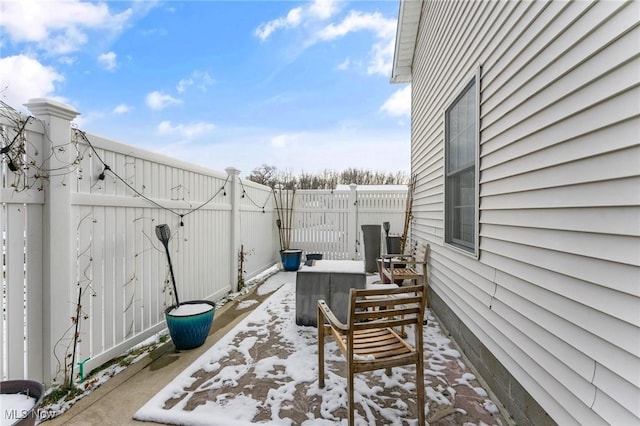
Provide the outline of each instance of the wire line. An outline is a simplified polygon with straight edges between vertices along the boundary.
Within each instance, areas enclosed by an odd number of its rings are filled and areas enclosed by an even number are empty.
[[[201,209],[208,204],[221,192],[225,190],[225,186],[229,179],[229,174],[222,186],[208,199],[195,208],[190,209],[185,213],[179,213],[175,210],[164,206],[140,192],[115,172],[111,168],[101,157],[94,146],[89,140],[84,131],[75,128],[74,131],[80,134],[85,142],[87,143],[102,165],[103,165],[104,169],[100,176],[100,180],[104,179],[104,173],[107,171],[131,190],[138,196],[144,199],[159,208],[162,209],[182,218]],[[181,226],[185,225],[181,221]]]

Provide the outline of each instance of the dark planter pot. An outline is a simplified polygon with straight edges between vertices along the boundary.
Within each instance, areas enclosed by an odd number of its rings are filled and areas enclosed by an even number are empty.
[[[175,304],[169,307],[165,310],[165,317],[171,338],[177,350],[186,350],[195,348],[200,346],[205,342],[211,327],[214,318],[215,310],[215,303],[203,300],[197,301],[192,301],[182,302],[180,306],[186,305],[207,304],[211,306],[211,309],[205,312],[197,313],[183,316],[170,314],[170,311],[175,308]]]
[[[38,408],[44,398],[45,392],[43,384],[30,380],[11,380],[0,382],[0,394],[23,394],[35,398],[35,404],[29,410],[21,411],[11,410],[12,407],[6,407],[2,406],[2,410],[3,420],[7,419],[6,415],[11,415],[15,421],[12,426],[33,426],[38,418]]]
[[[387,236],[386,238],[387,254],[399,254],[401,253],[402,241],[402,236]]]
[[[305,257],[307,261],[312,260],[322,260],[323,258],[323,254],[321,253],[307,253],[305,256]]]
[[[305,261],[304,265],[307,266],[313,266],[316,261],[322,260],[324,254],[320,253],[307,253],[305,256]]]
[[[283,267],[285,271],[296,271],[299,269],[302,259],[302,249],[288,249],[286,250],[281,250],[280,252],[281,260]]]

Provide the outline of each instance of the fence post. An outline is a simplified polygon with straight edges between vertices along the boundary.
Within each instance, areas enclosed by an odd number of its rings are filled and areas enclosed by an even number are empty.
[[[240,170],[233,167],[229,167],[225,169],[230,178],[231,216],[230,243],[230,259],[232,279],[232,288],[234,292],[238,290],[238,279],[237,275],[238,267],[238,256],[240,249],[241,236],[240,223],[240,203],[241,191],[239,181],[239,176]]]
[[[348,228],[347,232],[349,244],[353,243],[350,248],[350,259],[358,259],[358,254],[360,250],[360,242],[358,236],[358,216],[357,193],[356,189],[357,185],[353,183],[349,185],[350,191],[348,201]]]
[[[70,146],[70,122],[80,113],[71,107],[50,99],[37,98],[29,100],[25,105],[33,115],[44,123],[46,136],[44,140],[51,146],[43,146],[46,160],[43,168],[58,171],[50,176],[45,186],[45,201],[43,211],[43,303],[42,311],[43,331],[43,366],[44,382],[50,384],[57,380],[60,373],[64,371],[64,365],[59,365],[54,355],[55,344],[66,334],[70,324],[70,316],[75,315],[75,294],[71,298],[71,290],[76,288],[70,284],[77,282],[75,271],[76,247],[74,236],[71,200],[72,187],[69,175],[71,166],[75,159],[74,149]],[[63,354],[60,358],[62,363],[67,362]]]

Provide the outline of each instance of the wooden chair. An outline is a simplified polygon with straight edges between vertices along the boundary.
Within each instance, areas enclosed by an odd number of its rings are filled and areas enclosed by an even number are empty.
[[[318,300],[318,349],[319,387],[324,388],[324,345],[325,335],[332,334],[347,361],[347,382],[349,425],[354,426],[354,375],[360,372],[384,369],[390,376],[392,367],[412,364],[416,365],[417,413],[419,426],[425,423],[424,405],[423,325],[423,318],[426,300],[426,289],[424,285],[382,289],[351,289],[347,325],[339,321],[324,300]],[[412,345],[398,334],[393,328],[413,324],[415,339]]]
[[[410,279],[416,284],[420,281],[428,289],[428,283],[427,278],[428,272],[427,265],[430,252],[430,245],[417,242],[411,248],[409,254],[388,254],[382,256],[382,272],[393,283],[398,282],[395,280],[403,280]]]

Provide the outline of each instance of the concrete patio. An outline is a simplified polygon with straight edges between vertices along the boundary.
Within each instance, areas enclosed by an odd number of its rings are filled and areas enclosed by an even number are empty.
[[[248,298],[263,301],[270,295],[257,295],[257,284],[246,294],[231,301],[216,311],[215,318],[208,338],[203,346],[189,351],[177,352],[173,344],[170,340],[144,358],[109,380],[90,394],[73,405],[68,411],[53,419],[45,422],[46,425],[82,425],[105,424],[113,425],[146,424],[133,419],[133,414],[156,393],[207,350],[255,308],[255,304],[243,310],[238,310],[238,305]]]
[[[251,287],[247,294],[237,297],[218,309],[210,334],[203,346],[189,351],[177,352],[170,340],[136,363],[128,367],[72,406],[67,412],[43,423],[47,425],[90,425],[99,424],[120,425],[145,423],[133,419],[134,413],[192,363],[239,323],[261,303],[273,293],[261,294],[257,291],[262,283]],[[451,415],[444,413],[436,421],[429,424],[448,425],[457,424]],[[496,416],[497,424],[513,424],[508,413],[500,406],[500,415]],[[463,407],[471,417],[477,408],[469,406]],[[255,300],[260,303],[242,303],[247,300]],[[481,379],[483,388],[489,390]],[[488,391],[493,400],[498,400]],[[480,376],[474,371],[475,377]]]

